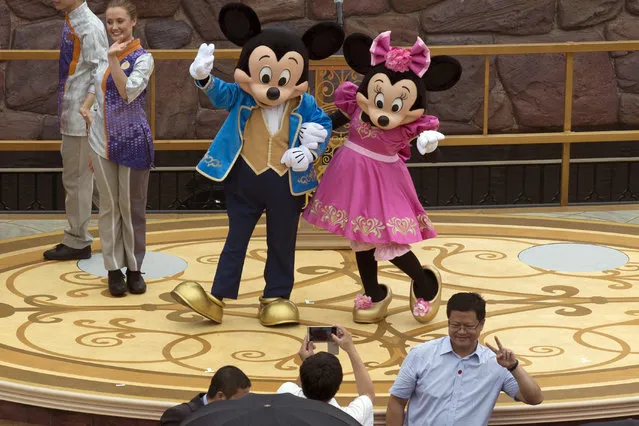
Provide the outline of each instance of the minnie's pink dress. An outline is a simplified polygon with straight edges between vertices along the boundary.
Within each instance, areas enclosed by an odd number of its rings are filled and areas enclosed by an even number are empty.
[[[410,157],[410,141],[426,130],[437,130],[440,121],[434,116],[422,116],[415,122],[389,130],[381,130],[361,120],[361,111],[356,101],[357,86],[349,81],[338,86],[335,95],[335,105],[350,118],[350,129],[348,139],[331,160],[321,179],[316,193],[302,216],[312,224],[349,239],[355,252],[375,248],[375,259],[380,260],[389,260],[407,253],[410,249],[409,244],[435,237],[437,233],[418,199],[412,180],[405,163]]]

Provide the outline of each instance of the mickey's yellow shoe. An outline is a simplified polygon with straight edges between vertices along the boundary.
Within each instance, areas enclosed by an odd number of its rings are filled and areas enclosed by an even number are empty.
[[[218,324],[222,323],[224,303],[206,291],[196,282],[185,282],[180,284],[171,292],[171,296],[179,303],[185,306],[208,319]]]
[[[259,297],[260,304],[258,314],[259,321],[264,326],[274,326],[288,324],[299,324],[299,312],[295,303],[287,299],[281,298],[269,298]]]
[[[416,297],[414,291],[414,282],[411,280],[410,295],[410,302],[409,304],[412,315],[419,323],[428,323],[435,317],[441,304],[442,283],[440,274],[438,270],[431,266],[424,266],[424,273],[430,275],[430,280],[436,281],[438,288],[437,292],[434,298],[429,301],[425,301]]]

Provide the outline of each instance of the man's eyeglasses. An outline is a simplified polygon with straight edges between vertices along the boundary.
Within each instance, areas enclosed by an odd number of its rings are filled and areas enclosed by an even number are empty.
[[[448,322],[448,326],[451,331],[458,331],[463,329],[464,330],[470,332],[476,331],[479,326],[482,322],[478,322],[476,325],[460,324],[461,323]]]

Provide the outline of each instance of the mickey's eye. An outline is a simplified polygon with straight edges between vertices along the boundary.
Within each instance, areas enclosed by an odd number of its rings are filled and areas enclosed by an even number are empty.
[[[384,97],[383,93],[378,93],[375,97],[375,105],[378,107],[376,108],[382,109],[384,106]]]
[[[280,77],[278,83],[279,86],[285,86],[289,81],[291,77],[291,74],[289,70],[285,70],[281,72]]]
[[[401,110],[403,106],[403,102],[401,98],[396,98],[393,102],[391,108],[392,112],[397,112]]]
[[[271,80],[272,76],[272,71],[270,67],[266,66],[267,67],[263,67],[260,71],[259,76],[260,81],[264,84],[268,84]]]

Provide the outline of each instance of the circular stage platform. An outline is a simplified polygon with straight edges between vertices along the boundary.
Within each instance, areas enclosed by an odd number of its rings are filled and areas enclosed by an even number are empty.
[[[209,289],[227,231],[225,215],[150,222],[148,234],[148,250],[182,259],[189,265],[184,270],[165,277],[149,277],[147,294],[113,299],[106,290],[106,278],[83,271],[75,262],[42,261],[42,251],[59,241],[59,232],[0,241],[0,366],[0,393],[9,401],[61,409],[127,417],[158,419],[163,410],[177,401],[185,401],[206,388],[215,369],[233,363],[251,376],[254,392],[273,392],[284,381],[297,379],[296,355],[307,325],[343,324],[353,332],[357,347],[375,382],[377,396],[376,407],[383,412],[392,382],[409,347],[447,334],[446,309],[442,309],[431,324],[421,325],[411,317],[408,306],[409,280],[389,263],[380,263],[380,281],[390,285],[395,295],[387,321],[369,326],[351,322],[352,301],[360,289],[354,257],[349,250],[298,250],[296,264],[296,284],[292,298],[300,306],[301,326],[264,329],[256,318],[266,251],[264,225],[259,225],[250,244],[239,300],[228,302],[223,325],[214,325],[175,303],[168,293],[181,281],[197,281]],[[533,408],[500,397],[491,424],[511,424],[621,416],[639,413],[639,227],[635,226],[564,219],[464,213],[434,213],[430,216],[441,236],[414,246],[417,256],[440,269],[444,283],[443,302],[457,291],[479,291],[487,300],[488,317],[480,340],[493,343],[495,336],[516,352],[521,362],[542,386],[546,402]],[[587,255],[592,250],[613,256],[585,272],[561,269],[561,259]],[[346,375],[337,400],[344,402],[357,392],[346,355],[340,354]],[[554,251],[550,258],[555,269],[543,269],[550,256],[544,247],[567,242],[585,244],[577,250]]]

